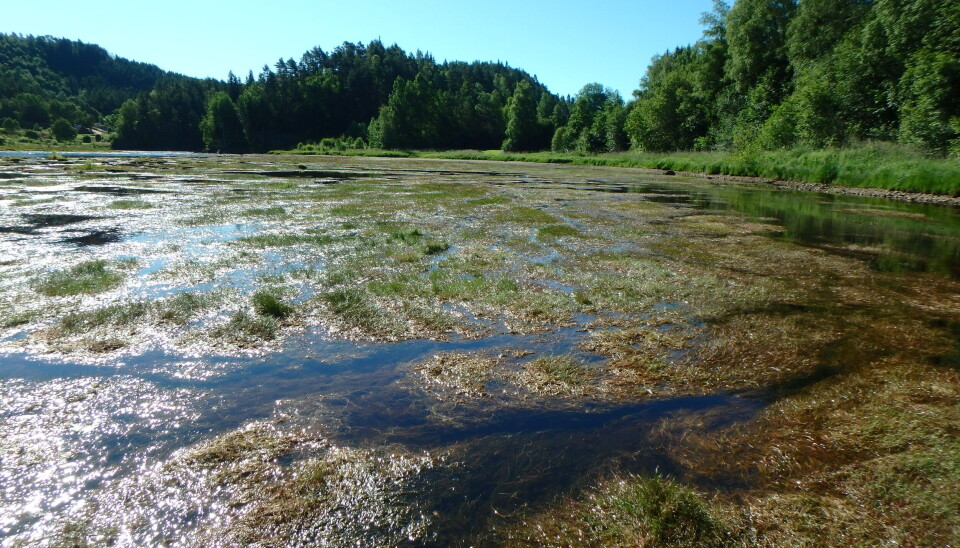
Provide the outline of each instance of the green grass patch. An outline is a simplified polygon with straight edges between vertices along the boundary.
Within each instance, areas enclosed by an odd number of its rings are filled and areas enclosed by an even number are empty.
[[[241,347],[247,347],[255,345],[259,342],[273,340],[276,336],[278,329],[277,320],[273,316],[254,315],[242,310],[233,314],[228,322],[214,328],[211,332],[211,337],[215,340],[222,340]]]
[[[252,300],[255,312],[259,315],[271,317],[277,319],[283,319],[293,313],[294,308],[281,300],[281,292],[275,288],[258,290],[252,297]]]
[[[538,228],[538,239],[545,240],[550,240],[563,237],[569,237],[580,236],[581,232],[577,229],[568,225],[551,225],[549,226]]]
[[[563,501],[555,509],[522,521],[521,525],[507,534],[511,545],[535,546],[632,547],[636,546],[681,547],[695,546],[704,547],[732,545],[724,536],[727,529],[708,503],[696,492],[670,479],[658,475],[650,477],[629,476],[607,481],[580,501]]]
[[[150,209],[155,207],[151,203],[138,200],[116,200],[107,205],[107,208],[112,209]]]
[[[362,215],[368,212],[368,209],[358,204],[341,204],[330,209],[330,214],[340,218],[346,217],[348,218]]]
[[[213,300],[212,296],[205,294],[199,294],[191,292],[185,292],[155,303],[158,319],[163,322],[179,325],[182,325],[190,321],[199,312],[209,306]]]
[[[319,246],[326,245],[336,240],[328,234],[256,234],[258,235],[243,237],[235,241],[257,248],[280,247],[286,247],[300,245],[314,245]]]
[[[82,294],[95,294],[107,291],[116,287],[123,281],[123,275],[109,268],[106,260],[95,260],[79,264],[69,269],[51,273],[37,280],[34,284],[34,289],[41,294],[52,297]]]
[[[0,318],[0,329],[7,329],[17,327],[28,324],[38,317],[38,313],[34,312],[20,312],[22,313],[3,314]]]
[[[128,326],[150,314],[151,307],[149,303],[141,302],[133,302],[113,305],[89,311],[68,314],[61,319],[57,325],[61,331],[67,334],[74,334],[89,331],[100,327],[109,326],[115,327]]]
[[[510,222],[524,224],[556,224],[559,220],[555,217],[538,209],[524,206],[517,206],[506,211],[500,212],[496,215],[494,220],[498,222]]]
[[[421,241],[423,234],[418,228],[407,229],[403,229],[395,230],[389,233],[388,238],[391,241],[398,241],[408,245],[415,245]]]
[[[471,206],[496,205],[508,203],[511,201],[508,197],[501,195],[493,195],[491,196],[487,196],[475,199],[467,200],[466,203]]]
[[[410,157],[471,160],[510,161],[620,167],[635,167],[721,175],[750,176],[858,187],[865,187],[960,196],[960,159],[953,157],[933,157],[908,147],[882,142],[871,142],[840,148],[817,149],[801,148],[768,151],[730,152],[684,152],[662,153],[627,152],[596,155],[568,154],[549,152],[521,153],[505,153],[501,151],[423,151],[402,153]],[[366,156],[387,155],[386,151],[364,150]]]
[[[276,190],[290,190],[295,189],[299,186],[296,183],[287,181],[288,182],[275,182],[263,184],[262,187],[267,189]]]
[[[320,299],[324,302],[332,313],[349,327],[357,329],[368,335],[388,337],[395,336],[400,328],[392,318],[372,300],[365,291],[352,288],[342,288],[320,295]]]

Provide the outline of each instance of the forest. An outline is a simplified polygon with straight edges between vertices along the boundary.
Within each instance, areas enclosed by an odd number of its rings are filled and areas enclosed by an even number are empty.
[[[113,147],[125,149],[254,152],[292,148],[334,137],[339,146],[386,149],[502,149],[506,151],[548,150],[586,154],[623,151],[716,151],[838,147],[868,141],[894,142],[938,156],[960,154],[960,3],[946,0],[738,0],[731,6],[716,0],[713,11],[703,15],[704,35],[694,44],[678,47],[653,58],[629,101],[600,83],[587,83],[575,97],[558,97],[528,73],[501,62],[437,62],[430,53],[407,53],[397,45],[345,43],[329,53],[317,48],[240,78],[231,73],[226,81],[191,78],[112,56],[98,46],[48,37],[0,35],[0,115],[6,127],[44,129],[60,119],[78,125],[103,123],[114,132]]]

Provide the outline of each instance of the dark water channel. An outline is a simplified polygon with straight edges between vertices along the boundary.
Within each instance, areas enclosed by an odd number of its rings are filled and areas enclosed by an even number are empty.
[[[255,421],[289,414],[331,436],[338,443],[361,447],[399,446],[409,451],[439,451],[454,447],[461,466],[434,470],[423,490],[442,519],[435,540],[439,546],[459,537],[481,536],[493,512],[509,513],[562,494],[607,470],[675,472],[679,469],[662,454],[654,426],[661,418],[709,413],[708,429],[748,418],[764,405],[764,398],[725,394],[615,403],[596,401],[515,405],[498,400],[471,404],[449,422],[432,421],[425,401],[399,384],[409,364],[439,353],[515,346],[539,353],[577,353],[578,332],[561,330],[545,335],[498,334],[478,340],[360,343],[332,340],[326,332],[313,331],[286,342],[283,351],[260,357],[189,357],[157,350],[103,364],[77,363],[25,353],[0,355],[0,379],[5,380],[0,421],[25,425],[15,436],[27,439],[33,430],[52,436],[37,446],[64,455],[31,465],[0,467],[0,537],[41,545],[59,515],[71,516],[88,494],[186,447]],[[543,189],[556,185],[583,192],[641,193],[647,201],[670,205],[690,214],[734,212],[784,228],[768,236],[856,258],[883,272],[928,272],[960,279],[960,211],[943,207],[898,203],[885,200],[776,191],[757,187],[635,181],[619,179],[610,181],[536,182]],[[15,226],[0,229],[0,234],[44,238],[43,229],[68,226],[97,219],[80,214],[25,214]],[[146,241],[151,238],[107,228],[53,242],[57,245],[84,247]],[[281,177],[360,177],[347,171],[291,172]],[[178,524],[159,524],[160,536],[176,537]],[[102,392],[105,404],[85,407],[79,393],[94,403]],[[50,423],[60,420],[70,425],[63,430]]]

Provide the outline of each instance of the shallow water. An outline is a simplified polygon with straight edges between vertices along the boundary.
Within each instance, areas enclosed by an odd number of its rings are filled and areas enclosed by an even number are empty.
[[[577,316],[573,324],[530,333],[513,329],[501,318],[478,318],[448,302],[448,307],[487,329],[482,336],[452,336],[385,342],[345,341],[331,324],[322,321],[292,328],[281,338],[254,349],[217,346],[203,337],[256,287],[283,282],[294,304],[308,303],[318,290],[311,280],[338,258],[335,248],[244,247],[244,239],[296,229],[300,235],[334,233],[352,246],[354,219],[338,219],[324,226],[299,226],[316,197],[274,195],[297,177],[496,185],[512,193],[539,192],[575,204],[581,195],[629,196],[666,209],[648,228],[737,214],[769,229],[764,236],[858,261],[887,274],[924,272],[950,279],[960,279],[960,212],[950,208],[780,191],[748,185],[722,186],[691,180],[651,180],[632,171],[509,165],[507,174],[491,170],[491,164],[385,161],[339,160],[301,172],[274,167],[264,158],[255,170],[192,165],[188,173],[83,173],[4,163],[0,188],[0,287],[7,314],[29,308],[35,315],[0,332],[0,492],[0,534],[7,546],[42,542],[137,477],[156,470],[182,450],[255,421],[279,419],[348,447],[401,448],[405,453],[454,454],[458,466],[437,467],[420,487],[425,506],[434,512],[431,542],[441,545],[462,538],[481,538],[492,516],[518,511],[570,491],[606,470],[682,472],[662,451],[655,424],[711,413],[704,430],[751,418],[764,404],[764,391],[608,399],[517,396],[508,386],[484,399],[459,401],[446,408],[409,386],[410,367],[439,353],[520,350],[537,355],[571,354],[593,368],[604,359],[581,348],[593,315]],[[171,333],[146,323],[126,347],[102,354],[53,348],[37,336],[68,312],[85,312],[108,303],[150,302],[183,293],[210,294],[220,291],[222,302]],[[121,285],[96,295],[40,302],[30,288],[47,273],[91,258],[115,261],[129,274]],[[216,522],[143,507],[144,522],[119,544],[175,539]],[[520,266],[557,270],[569,249],[540,241],[532,231],[519,239],[531,248]],[[605,246],[660,257],[664,252],[626,238]],[[115,162],[144,156],[138,153],[84,153],[77,156]],[[159,495],[150,503],[175,509],[188,489]],[[541,286],[560,294],[573,294],[577,285],[547,278]],[[110,202],[121,197],[144,201],[144,209],[109,209]],[[210,160],[208,156],[148,154],[159,161]],[[425,263],[428,273],[460,249],[455,245]],[[556,214],[568,227],[589,228],[591,222]],[[47,153],[0,153],[0,157],[45,158]],[[716,236],[704,222],[703,246]],[[283,208],[282,216],[259,210],[269,205]],[[658,310],[683,309],[682,304],[666,302]],[[48,201],[33,202],[39,188]]]

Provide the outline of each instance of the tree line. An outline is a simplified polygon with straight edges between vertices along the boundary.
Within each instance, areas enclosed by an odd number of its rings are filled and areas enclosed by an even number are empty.
[[[622,151],[731,150],[839,146],[865,140],[895,141],[935,153],[960,152],[960,3],[950,0],[738,0],[731,6],[716,0],[713,11],[703,16],[704,34],[699,41],[655,56],[629,100],[598,83],[589,83],[574,97],[558,97],[527,73],[502,63],[437,62],[430,54],[405,52],[396,45],[345,43],[328,53],[316,47],[297,60],[283,59],[242,80],[231,73],[226,81],[195,79],[165,72],[153,66],[111,57],[99,47],[61,39],[0,35],[0,117],[10,117],[26,127],[62,118],[77,123],[105,122],[115,129],[117,148],[200,150],[241,152],[288,148],[337,136],[356,145],[390,149],[491,149],[593,153]]]
[[[36,126],[47,128],[57,119],[64,119],[70,123],[88,126],[104,120],[118,109],[125,100],[153,89],[160,79],[177,76],[165,72],[155,66],[112,56],[101,47],[71,40],[0,33],[0,118],[9,118],[25,128]]]
[[[531,100],[549,110],[560,100],[527,73],[500,63],[436,62],[432,56],[418,52],[409,55],[396,45],[385,47],[379,40],[365,44],[344,43],[329,54],[316,47],[298,61],[279,59],[273,68],[265,66],[259,75],[248,74],[244,83],[231,74],[224,88],[215,90],[208,100],[200,125],[204,145],[210,150],[235,151],[289,148],[303,142],[316,142],[325,137],[344,136],[380,148],[500,148],[507,130],[505,112],[519,84],[529,95]],[[524,141],[524,147],[546,148],[553,130],[550,125]]]
[[[894,141],[935,152],[960,151],[960,4],[954,0],[738,0],[730,7],[716,0],[713,12],[704,16],[705,34],[699,42],[654,57],[635,94],[625,126],[633,147],[651,151],[839,146],[862,140]]]

